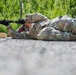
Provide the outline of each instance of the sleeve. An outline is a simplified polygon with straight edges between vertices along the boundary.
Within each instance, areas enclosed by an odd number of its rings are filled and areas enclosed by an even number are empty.
[[[71,33],[70,32],[70,37],[69,35],[70,41],[76,41],[76,35],[75,35]]]
[[[29,39],[30,38],[28,34],[25,32],[21,32],[20,34],[17,30],[16,32],[10,25],[8,27],[7,25],[8,33],[13,39]]]
[[[27,22],[36,22],[42,20],[44,20],[49,19],[47,17],[39,13],[35,13],[33,14],[28,14],[26,15],[27,19]]]

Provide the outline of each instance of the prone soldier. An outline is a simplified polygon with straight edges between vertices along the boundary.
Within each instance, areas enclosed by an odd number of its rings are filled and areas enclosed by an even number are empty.
[[[19,22],[17,23],[22,22],[23,25],[18,29],[17,30],[16,32],[14,29],[11,29],[13,28],[9,25],[10,24],[6,22],[2,23],[0,23],[6,25],[7,29],[8,29],[9,33],[12,37],[12,38],[16,39],[14,38],[25,39],[32,39],[47,40],[76,40],[76,23],[75,19],[72,18],[66,15],[67,16],[61,16],[54,19],[50,20],[45,16],[41,14],[37,13],[33,13],[35,14],[27,14],[25,18],[26,19],[16,21]]]

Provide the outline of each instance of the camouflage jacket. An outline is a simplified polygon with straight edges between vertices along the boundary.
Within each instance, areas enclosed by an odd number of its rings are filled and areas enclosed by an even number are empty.
[[[26,39],[32,38],[33,39],[37,39],[37,37],[36,37],[39,32],[40,32],[41,28],[47,25],[48,25],[48,24],[50,20],[48,18],[41,14],[37,13],[33,14],[28,14],[26,15],[27,19],[27,22],[31,23],[32,26],[29,30],[28,32],[28,29],[25,27],[24,29],[26,30],[22,32],[18,32],[19,30],[22,26],[21,27],[16,30],[18,31],[16,31],[13,29],[12,28],[9,24],[9,26],[7,26],[8,32],[9,30],[9,35],[13,38]]]

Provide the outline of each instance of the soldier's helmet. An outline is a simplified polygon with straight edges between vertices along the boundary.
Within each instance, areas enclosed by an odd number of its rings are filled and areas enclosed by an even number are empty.
[[[27,14],[26,17],[27,19],[28,17],[28,22],[34,22],[47,19],[47,17],[39,13],[35,13],[31,14]]]

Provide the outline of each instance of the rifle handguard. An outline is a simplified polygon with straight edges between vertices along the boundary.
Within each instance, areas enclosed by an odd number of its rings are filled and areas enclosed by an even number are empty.
[[[13,22],[20,24],[24,24],[25,22],[25,20],[23,19],[16,21]]]
[[[10,24],[8,23],[13,23],[24,24],[26,20],[27,19],[22,19],[20,20],[0,20],[0,24],[2,24],[8,26]]]

